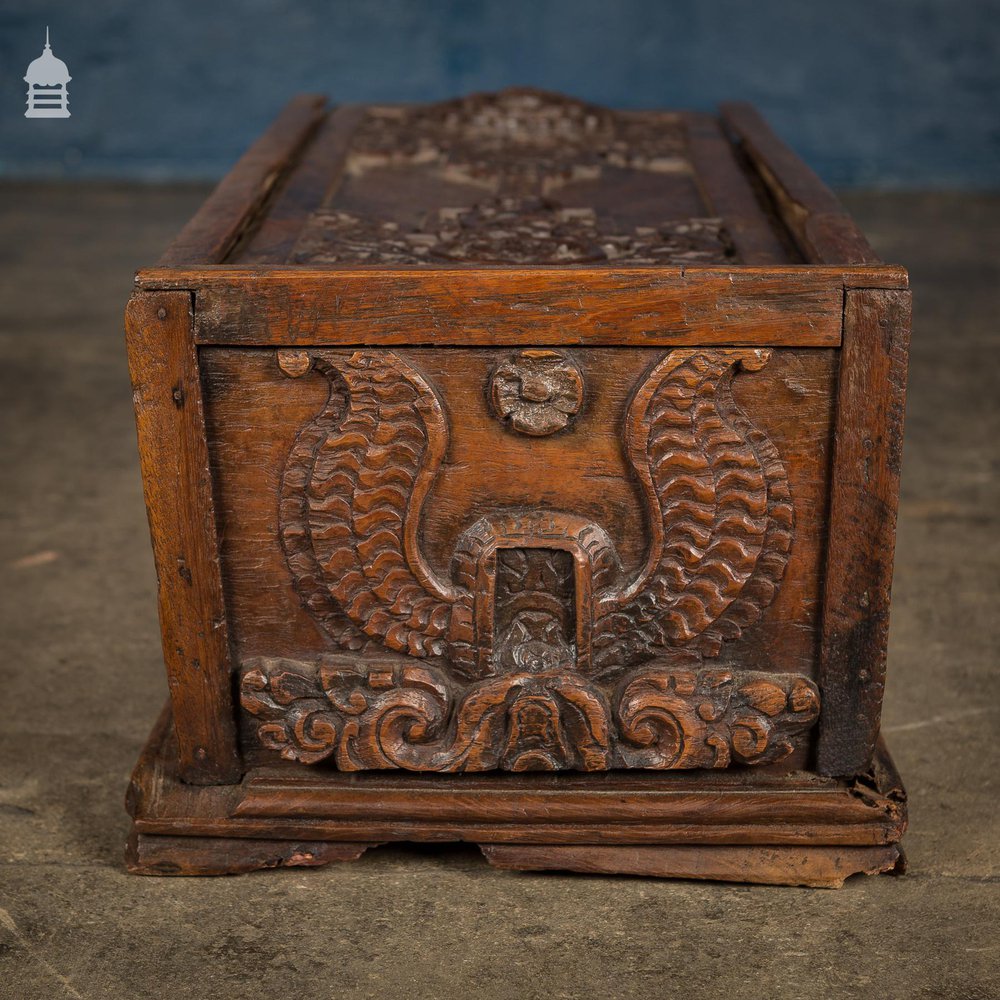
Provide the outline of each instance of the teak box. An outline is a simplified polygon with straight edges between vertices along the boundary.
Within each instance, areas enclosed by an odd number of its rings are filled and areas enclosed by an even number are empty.
[[[296,98],[216,189],[156,267],[141,271],[127,310],[127,337],[171,699],[133,775],[128,867],[139,874],[207,874],[350,859],[385,841],[473,841],[494,865],[818,885],[899,867],[905,795],[879,734],[904,404],[910,301],[905,270],[881,263],[833,196],[745,104],[720,113],[616,112],[555,95],[517,89],[429,106],[326,107],[319,97]]]

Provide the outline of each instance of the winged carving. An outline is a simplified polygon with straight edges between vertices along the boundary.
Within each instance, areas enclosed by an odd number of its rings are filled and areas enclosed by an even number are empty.
[[[283,352],[278,362],[294,378],[313,368],[330,381],[330,399],[316,420],[300,434],[289,457],[282,487],[282,539],[297,585],[307,607],[339,638],[344,632],[343,617],[354,626],[352,632],[377,639],[394,650],[421,657],[445,654],[459,592],[438,578],[420,553],[418,531],[423,505],[448,443],[443,409],[433,389],[418,372],[390,352],[360,351],[341,354],[317,353],[305,358],[298,352]]]
[[[792,538],[794,512],[785,470],[773,442],[738,409],[731,392],[735,369],[758,370],[769,361],[770,350],[674,350],[650,371],[630,404],[624,433],[628,455],[645,495],[650,543],[644,567],[625,586],[600,597],[594,637],[594,661],[597,665],[642,659],[645,651],[657,647],[687,647],[707,656],[718,655],[723,640],[734,638],[770,604],[785,568]]]
[[[289,378],[318,373],[330,389],[320,413],[298,434],[285,466],[279,517],[282,543],[299,597],[341,652],[314,664],[276,659],[247,661],[241,680],[242,705],[257,721],[257,741],[288,759],[309,763],[331,758],[341,770],[393,767],[426,770],[677,768],[769,763],[784,759],[819,714],[819,693],[809,678],[788,674],[757,674],[701,665],[762,614],[776,593],[792,544],[793,510],[787,477],[776,447],[736,404],[731,387],[736,371],[762,369],[771,352],[757,349],[677,350],[660,357],[639,381],[626,411],[621,441],[646,510],[647,553],[641,567],[627,574],[607,529],[578,513],[540,508],[500,508],[468,525],[456,540],[448,580],[438,575],[420,550],[423,511],[448,448],[447,413],[434,387],[416,368],[390,350],[278,351],[278,364]],[[565,397],[565,379],[542,377],[521,357],[494,370],[506,379],[504,399],[521,400],[529,432],[565,429],[542,423]],[[585,396],[582,371],[556,352],[543,352],[547,369],[574,373],[577,409]]]
[[[732,380],[737,369],[756,370],[767,364],[771,352],[757,349],[674,350],[658,361],[641,380],[625,415],[624,446],[647,509],[648,554],[640,570],[627,579],[604,528],[567,512],[531,510],[501,511],[470,526],[456,544],[454,580],[440,579],[419,548],[423,508],[449,443],[442,401],[423,375],[392,351],[279,352],[279,364],[293,378],[314,370],[329,381],[328,403],[296,440],[285,469],[281,513],[282,539],[293,577],[304,603],[342,648],[356,649],[372,639],[401,654],[449,658],[458,673],[482,676],[500,669],[493,652],[494,626],[475,581],[481,564],[496,573],[496,551],[530,546],[578,553],[584,573],[577,581],[577,668],[595,674],[649,660],[665,649],[712,658],[771,602],[785,567],[792,539],[793,509],[785,469],[771,440],[754,426],[732,398]]]

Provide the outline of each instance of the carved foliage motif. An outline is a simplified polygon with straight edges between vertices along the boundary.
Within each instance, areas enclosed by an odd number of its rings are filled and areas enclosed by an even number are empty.
[[[516,88],[493,94],[482,94],[413,109],[395,107],[373,108],[353,139],[347,169],[356,175],[376,167],[399,167],[432,164],[442,170],[446,178],[501,191],[548,194],[555,186],[568,181],[593,178],[606,166],[664,172],[688,170],[683,132],[674,117],[658,112],[621,113],[555,94]]]
[[[525,350],[503,362],[492,372],[490,384],[490,397],[495,413],[514,430],[530,436],[544,436],[566,428],[581,406],[583,401],[583,380],[579,369],[568,359],[556,351],[546,350]]]
[[[290,760],[313,763],[330,758],[340,771],[396,768],[433,771],[562,770],[721,768],[731,765],[780,762],[792,751],[795,737],[812,725],[818,715],[819,699],[814,684],[801,676],[738,673],[717,669],[640,668],[611,694],[580,676],[560,670],[507,674],[458,689],[435,668],[400,661],[370,662],[362,669],[347,657],[328,657],[317,666],[288,660],[249,660],[242,681],[242,706],[259,720],[258,735],[263,744]]]
[[[407,228],[395,222],[367,219],[336,209],[318,209],[308,220],[292,254],[292,262],[301,264],[376,263],[386,265],[410,265],[437,262],[512,264],[574,264],[605,261],[641,265],[706,265],[733,262],[733,250],[719,218],[695,218],[671,221],[621,232],[588,208],[564,208],[551,199],[507,197],[483,201],[470,208],[442,209],[429,214],[420,226]]]
[[[734,675],[700,666],[757,619],[776,594],[792,542],[793,510],[785,469],[771,440],[736,406],[730,386],[736,370],[763,368],[771,352],[757,349],[684,349],[663,355],[641,380],[626,411],[623,444],[646,506],[648,550],[640,569],[626,573],[606,529],[587,518],[559,510],[501,509],[473,523],[457,538],[449,580],[438,576],[421,551],[419,525],[448,444],[444,406],[424,376],[395,353],[386,350],[279,352],[278,363],[289,378],[315,372],[329,382],[329,401],[297,438],[285,466],[280,513],[281,535],[292,577],[305,606],[343,651],[382,648],[435,664],[362,668],[357,660],[325,667],[318,693],[302,694],[302,673],[249,672],[243,688],[250,710],[265,717],[259,735],[266,745],[295,747],[296,759],[333,754],[339,766],[458,768],[726,766],[717,761],[769,762],[814,716],[815,691],[803,677]],[[525,352],[529,364],[555,365],[538,392],[514,361],[501,364],[491,380],[497,409],[497,375],[523,386],[517,392],[542,409],[525,408],[517,418],[543,430],[551,399],[576,399],[578,368],[554,352]],[[389,732],[396,736],[327,745],[363,732]],[[266,705],[285,705],[289,718],[282,723]],[[681,733],[668,753],[667,730]],[[659,660],[659,669],[634,667]]]
[[[373,170],[404,170],[431,175],[433,183],[467,188],[460,205],[429,208],[420,223],[404,225],[391,218],[369,218],[333,207],[322,207],[310,216],[291,254],[291,262],[312,264],[367,263],[406,265],[451,262],[565,264],[607,261],[645,265],[721,264],[734,260],[735,251],[718,218],[663,220],[660,225],[625,230],[587,206],[564,206],[553,197],[568,183],[597,181],[608,169],[680,174],[690,172],[685,136],[675,117],[658,112],[616,112],[559,96],[528,90],[510,90],[416,108],[372,108],[352,138],[346,172],[358,178]]]

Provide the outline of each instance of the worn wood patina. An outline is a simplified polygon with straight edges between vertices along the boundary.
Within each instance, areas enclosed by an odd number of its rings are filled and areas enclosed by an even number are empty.
[[[472,840],[499,866],[823,885],[899,866],[906,799],[879,738],[909,325],[906,272],[880,262],[834,198],[747,106],[727,106],[720,115],[614,111],[526,89],[423,106],[326,107],[321,98],[297,98],[232,171],[156,267],[139,272],[126,323],[171,702],[133,776],[131,871],[200,874],[350,859],[384,840]]]

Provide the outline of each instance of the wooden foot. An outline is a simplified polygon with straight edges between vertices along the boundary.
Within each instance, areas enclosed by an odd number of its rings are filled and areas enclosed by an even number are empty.
[[[872,875],[892,871],[901,873],[903,866],[902,851],[895,845],[868,847],[807,847],[703,846],[681,845],[648,846],[508,845],[484,844],[479,846],[491,865],[502,869],[524,871],[556,870],[597,874],[618,874],[655,877],[713,880],[743,883],[841,888],[848,877],[857,874]]]
[[[126,846],[126,868],[132,874],[174,876],[241,874],[257,870],[282,867],[318,867],[332,862],[357,860],[373,844],[342,842],[275,840],[224,837],[190,837],[145,835],[132,831]]]

